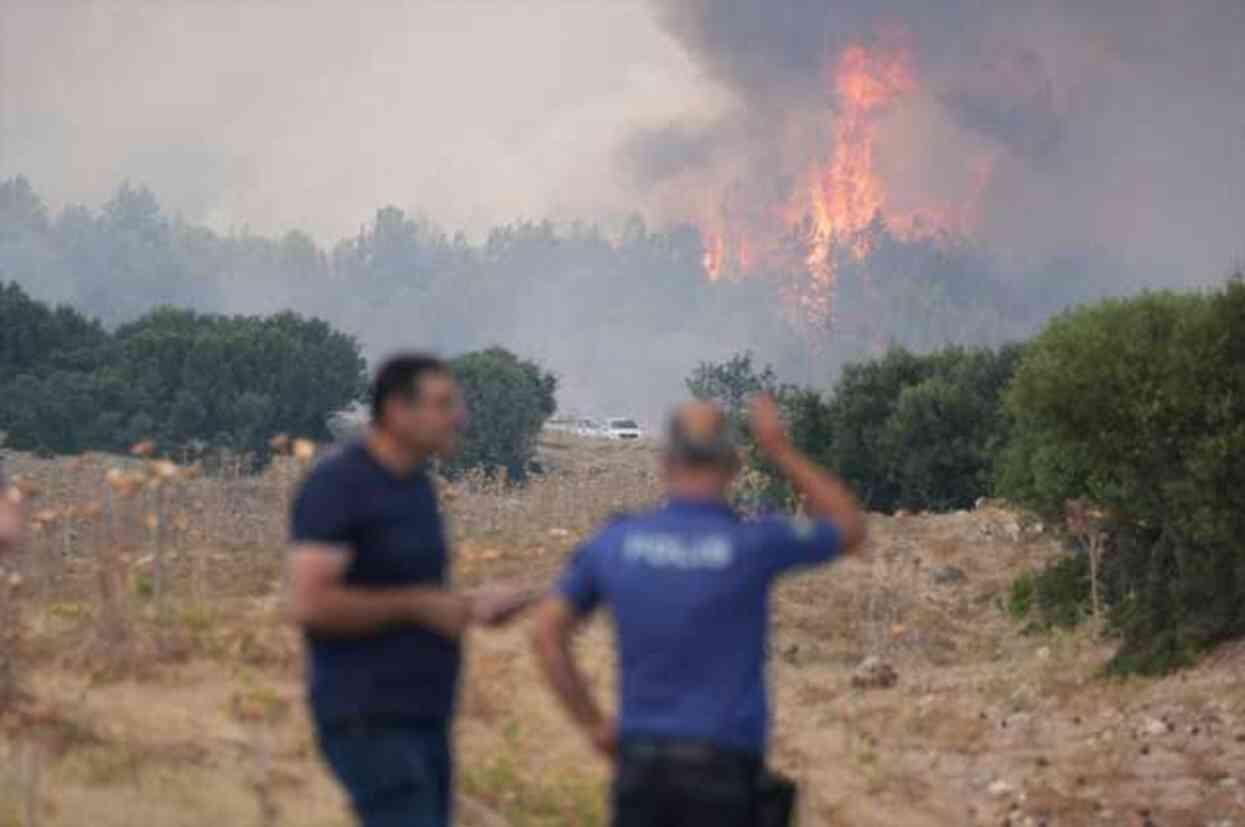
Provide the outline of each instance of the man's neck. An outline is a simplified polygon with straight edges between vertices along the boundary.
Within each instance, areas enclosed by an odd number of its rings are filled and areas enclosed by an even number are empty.
[[[408,475],[428,459],[428,453],[407,447],[384,431],[372,426],[364,439],[365,448],[376,461],[393,474],[400,477]]]
[[[727,496],[718,486],[697,484],[685,482],[681,484],[673,483],[667,486],[667,498],[672,501],[713,504],[729,502]]]

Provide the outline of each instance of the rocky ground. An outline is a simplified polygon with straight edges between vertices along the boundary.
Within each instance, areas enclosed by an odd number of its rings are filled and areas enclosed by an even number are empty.
[[[1111,647],[1087,628],[1071,633],[1027,635],[1001,606],[1010,579],[1059,552],[1051,532],[988,503],[970,513],[873,518],[871,546],[862,556],[792,579],[776,593],[772,670],[776,708],[774,763],[803,782],[802,825],[875,827],[942,825],[1152,825],[1162,827],[1245,827],[1245,649],[1228,646],[1194,670],[1161,680],[1106,680],[1099,675]],[[130,640],[152,640],[141,662],[120,670],[90,631],[101,624],[100,607],[84,585],[26,596],[17,660],[22,698],[0,716],[0,826],[120,827],[124,825],[348,825],[344,803],[318,764],[300,704],[298,638],[281,622],[277,554],[245,544],[212,549],[212,567],[229,575],[209,578],[156,613],[148,607],[133,618]],[[472,639],[459,731],[462,819],[467,827],[603,824],[606,768],[592,755],[539,685],[522,626]],[[652,496],[652,460],[640,452],[560,446],[559,485],[520,494],[475,485],[449,492],[458,520],[460,576],[469,582],[502,575],[547,579],[596,516]],[[611,682],[613,659],[608,623],[595,622],[579,643],[603,694]],[[279,536],[278,527],[259,527],[254,537]]]

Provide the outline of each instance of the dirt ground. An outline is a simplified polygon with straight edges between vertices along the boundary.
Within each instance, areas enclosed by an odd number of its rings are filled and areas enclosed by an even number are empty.
[[[1011,578],[1058,552],[1055,537],[1004,509],[987,505],[971,513],[873,518],[870,546],[862,556],[792,578],[775,593],[771,662],[776,711],[773,762],[802,782],[801,824],[811,827],[922,827],[929,825],[1152,825],[1160,827],[1245,827],[1245,647],[1226,648],[1195,669],[1163,680],[1107,680],[1099,672],[1111,649],[1090,631],[1033,635],[1008,616],[1001,605]],[[280,519],[231,545],[188,529],[162,576],[174,585],[158,606],[125,599],[129,620],[121,637],[102,636],[109,599],[91,566],[92,535],[77,525],[62,538],[69,557],[52,576],[48,561],[27,560],[24,584],[3,598],[19,609],[20,638],[6,655],[16,667],[16,696],[0,715],[0,827],[85,827],[350,824],[343,800],[320,767],[301,703],[299,644],[281,616],[280,552],[257,544],[278,542]],[[472,636],[458,728],[460,823],[466,827],[604,824],[607,768],[574,733],[537,679],[523,624]],[[652,458],[639,449],[554,444],[551,481],[520,491],[457,483],[447,496],[456,518],[459,578],[469,583],[500,575],[547,580],[591,522],[614,508],[635,506],[654,495]],[[602,693],[608,693],[614,664],[608,621],[593,622],[579,644]],[[869,655],[893,666],[899,679],[892,688],[853,689],[852,672]],[[57,508],[58,497],[82,497],[82,486],[45,481],[42,508]],[[241,495],[244,502],[279,502],[294,478],[286,473],[271,491]],[[224,495],[205,521],[236,511]],[[52,471],[32,460],[26,470],[32,480]]]

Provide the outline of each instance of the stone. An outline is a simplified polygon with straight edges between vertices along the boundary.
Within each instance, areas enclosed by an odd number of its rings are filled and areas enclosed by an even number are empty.
[[[934,583],[941,585],[951,585],[961,583],[966,579],[966,575],[964,571],[957,567],[948,565],[934,569],[931,575]]]
[[[875,656],[869,656],[856,669],[851,679],[852,688],[863,689],[884,689],[894,687],[898,680],[898,674],[890,664]]]
[[[1015,788],[1010,784],[1003,780],[997,780],[990,784],[987,790],[990,795],[997,798],[1007,796],[1013,793]]]

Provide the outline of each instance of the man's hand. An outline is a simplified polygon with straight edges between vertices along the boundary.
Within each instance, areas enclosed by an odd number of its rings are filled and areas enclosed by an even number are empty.
[[[796,491],[803,497],[808,511],[812,516],[830,519],[840,533],[842,551],[846,553],[860,547],[867,534],[867,519],[851,491],[837,476],[818,466],[793,445],[784,428],[778,406],[771,396],[761,394],[752,399],[752,432],[757,445],[788,479]]]
[[[767,394],[758,394],[751,401],[751,430],[758,447],[769,457],[774,458],[790,448],[791,444],[784,425],[780,409],[773,397]]]
[[[517,617],[532,605],[541,596],[542,591],[529,586],[514,586],[496,585],[482,588],[470,593],[469,598],[471,606],[471,622],[476,625],[494,627],[505,625]]]

